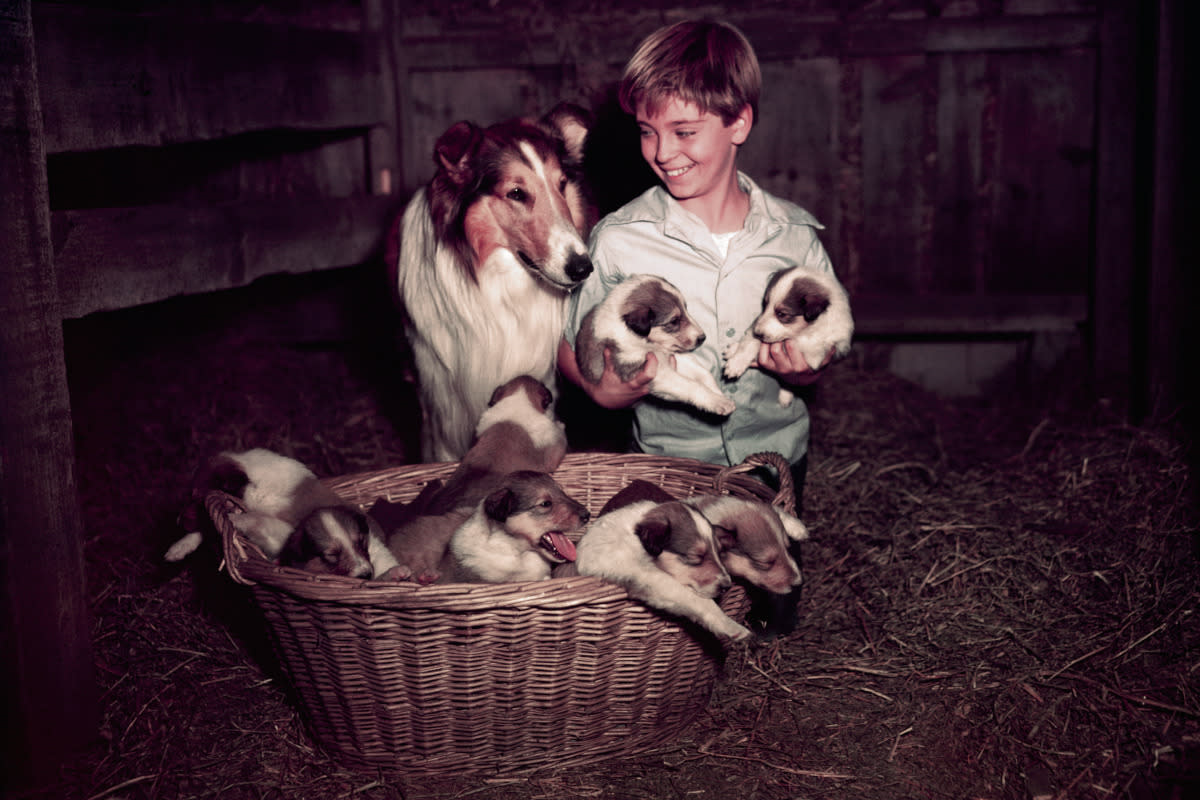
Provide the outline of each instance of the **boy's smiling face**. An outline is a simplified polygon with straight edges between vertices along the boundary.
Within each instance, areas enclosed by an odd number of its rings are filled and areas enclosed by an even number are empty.
[[[736,184],[736,156],[738,146],[746,140],[752,123],[752,113],[748,105],[730,125],[725,125],[720,115],[703,111],[694,104],[675,98],[668,98],[651,111],[644,102],[638,102],[636,117],[639,128],[642,155],[674,197],[686,206],[686,201],[701,199]]]

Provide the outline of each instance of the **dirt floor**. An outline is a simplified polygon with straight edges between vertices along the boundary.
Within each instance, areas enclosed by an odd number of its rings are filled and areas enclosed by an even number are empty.
[[[173,567],[162,562],[191,473],[220,449],[273,448],[329,477],[413,460],[414,406],[386,324],[359,329],[349,341],[325,334],[348,327],[313,298],[350,291],[352,323],[382,318],[342,276],[305,282],[307,295],[279,304],[280,284],[71,323],[66,330],[103,725],[96,746],[66,767],[58,784],[30,798],[719,798],[1137,798],[1200,797],[1200,649],[1197,514],[1184,439],[1167,414],[1161,424],[1131,427],[1069,381],[1010,382],[986,403],[944,401],[871,365],[868,346],[831,368],[812,400],[814,430],[804,518],[814,534],[804,554],[805,589],[799,630],[784,639],[733,650],[707,710],[683,735],[635,757],[511,777],[468,775],[417,777],[345,768],[314,745],[272,668],[264,643],[245,634],[246,597],[208,560]],[[296,342],[297,320],[308,334]]]

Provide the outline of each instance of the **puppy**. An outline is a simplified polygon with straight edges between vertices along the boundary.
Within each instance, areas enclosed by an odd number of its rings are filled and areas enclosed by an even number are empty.
[[[654,352],[658,359],[657,372],[649,387],[650,394],[668,400],[685,403],[718,415],[729,415],[735,408],[734,401],[722,393],[715,378],[692,352],[704,342],[705,334],[688,314],[685,301],[678,289],[668,281],[649,275],[635,275],[625,279],[584,316],[578,331],[575,350],[581,374],[591,383],[598,383],[605,368],[605,348],[610,349],[615,370],[623,380],[628,380],[641,369],[649,353]],[[675,356],[675,367],[671,367],[671,356]]]
[[[407,573],[420,583],[434,583],[441,577],[441,565],[454,531],[465,521],[482,499],[501,486],[510,473],[520,471],[551,473],[559,466],[566,451],[567,443],[564,428],[551,411],[553,397],[546,386],[530,376],[519,376],[496,388],[476,427],[475,440],[452,474],[424,505],[421,513],[394,527],[386,538],[388,548]]]
[[[506,382],[495,389],[476,426],[474,442],[441,490],[430,502],[430,511],[437,512],[474,504],[491,490],[501,477],[515,471],[524,470],[552,473],[560,464],[566,452],[567,441],[563,424],[554,417],[551,407],[554,398],[549,388],[531,376],[523,375]]]
[[[368,515],[349,506],[300,462],[259,447],[242,453],[222,452],[200,471],[193,485],[190,504],[179,519],[191,529],[165,553],[166,561],[179,561],[195,550],[201,541],[198,509],[209,491],[221,490],[240,499],[245,512],[229,516],[230,523],[269,558],[287,566],[296,566],[314,572],[369,578],[391,572],[397,565],[382,543],[382,531]]]
[[[696,622],[721,637],[737,641],[750,637],[750,631],[729,618],[712,598],[731,585],[731,579],[717,557],[717,547],[710,523],[693,507],[677,501],[659,503],[654,500],[639,500],[598,517],[578,543],[576,565],[579,574],[596,576],[621,586],[633,597],[652,607]]]
[[[763,501],[723,495],[699,495],[684,501],[700,512],[712,525],[721,561],[731,575],[773,593],[785,594],[801,583],[801,572],[789,553],[788,542],[807,540],[808,530],[798,518]]]
[[[565,532],[579,530],[591,516],[585,507],[567,495],[548,474],[531,471],[517,471],[506,476],[501,486],[488,494],[452,536],[447,558],[443,563],[443,575],[451,582],[498,582],[535,581],[549,578],[554,565],[575,560],[577,553],[575,545]]]
[[[739,341],[728,346],[722,354],[725,360],[724,375],[730,379],[737,379],[754,363],[761,343],[771,344],[791,339],[810,367],[820,368],[832,351],[834,359],[844,357],[850,350],[854,324],[847,293],[832,271],[815,270],[799,265],[775,272],[769,280],[764,293],[763,311]],[[781,406],[789,406],[795,397],[792,390],[782,385],[777,396]]]

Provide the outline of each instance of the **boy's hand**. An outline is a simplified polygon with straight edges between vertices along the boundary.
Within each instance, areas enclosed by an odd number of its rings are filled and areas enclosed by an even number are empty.
[[[560,371],[572,382],[579,386],[600,406],[610,409],[628,408],[649,393],[649,384],[657,374],[658,362],[654,354],[649,354],[640,371],[627,382],[621,380],[613,366],[611,351],[608,347],[604,350],[605,367],[599,383],[594,384],[584,379],[579,369],[573,349],[563,338],[559,344],[557,360]]]
[[[610,348],[604,348],[605,368],[598,384],[584,384],[584,388],[598,405],[610,409],[626,408],[634,404],[649,393],[649,385],[657,373],[658,365],[657,356],[650,352],[640,371],[627,382],[622,380],[614,370]]]
[[[760,345],[756,364],[762,369],[774,374],[785,383],[793,385],[808,385],[816,382],[821,375],[820,371],[832,361],[836,351],[831,348],[822,364],[814,368],[807,363],[803,356],[796,348],[792,340],[787,340],[770,344],[764,343]]]

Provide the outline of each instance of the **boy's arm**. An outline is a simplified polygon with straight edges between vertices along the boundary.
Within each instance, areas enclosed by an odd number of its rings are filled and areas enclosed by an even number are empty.
[[[605,367],[599,383],[593,384],[584,379],[578,365],[573,349],[564,336],[560,341],[557,356],[558,370],[573,383],[581,387],[592,399],[596,404],[608,409],[618,409],[630,407],[649,392],[649,385],[657,373],[657,359],[653,353],[648,354],[647,359],[640,371],[627,382],[621,380],[614,369],[610,351],[605,349]]]

